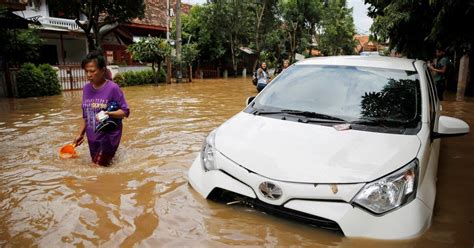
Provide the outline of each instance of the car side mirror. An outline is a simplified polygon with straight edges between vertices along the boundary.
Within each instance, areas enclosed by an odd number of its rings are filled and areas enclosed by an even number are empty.
[[[246,101],[246,105],[249,105],[255,98],[255,96],[251,96],[253,97],[248,97]]]
[[[432,137],[434,139],[438,138],[451,137],[464,135],[469,133],[470,129],[470,128],[468,124],[462,120],[456,118],[445,116],[440,116],[438,124],[438,130],[437,132],[433,132]]]

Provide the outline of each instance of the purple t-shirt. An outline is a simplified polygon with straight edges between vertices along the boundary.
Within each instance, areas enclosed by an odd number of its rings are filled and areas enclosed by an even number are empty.
[[[111,80],[107,80],[103,86],[99,89],[94,89],[91,83],[86,84],[83,89],[83,99],[82,103],[83,117],[86,121],[86,131],[90,152],[93,159],[97,153],[104,153],[113,156],[118,147],[122,133],[122,126],[120,121],[119,123],[119,127],[115,130],[103,133],[101,132],[95,132],[96,127],[99,123],[96,119],[96,114],[102,110],[107,108],[107,103],[110,101],[115,101],[125,113],[128,118],[129,113],[129,109],[123,93],[119,86]]]

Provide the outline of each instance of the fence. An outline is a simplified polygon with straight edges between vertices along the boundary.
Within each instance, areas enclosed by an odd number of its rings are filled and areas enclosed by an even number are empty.
[[[87,83],[87,79],[84,71],[81,67],[80,65],[58,65],[58,76],[62,91],[63,90],[71,90],[82,89],[85,84]]]
[[[7,81],[6,74],[5,72],[0,70],[0,97],[6,97],[10,94],[8,94]],[[11,68],[9,71],[10,77],[10,81],[11,83],[13,96],[18,96],[16,84],[16,76],[18,69],[15,68]]]
[[[219,71],[215,69],[197,69],[195,73],[195,78],[219,78]]]

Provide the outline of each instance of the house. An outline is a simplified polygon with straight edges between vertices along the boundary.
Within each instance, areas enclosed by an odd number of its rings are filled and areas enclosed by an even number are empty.
[[[32,20],[36,20],[41,23],[40,32],[40,36],[44,41],[44,43],[40,50],[40,58],[39,62],[46,63],[54,65],[63,64],[75,63],[79,62],[88,51],[86,38],[84,33],[74,21],[75,17],[65,16],[64,13],[54,7],[47,4],[46,0],[29,0],[25,10],[15,12],[18,16]],[[83,16],[79,19],[84,20]]]
[[[361,35],[359,34],[354,36],[354,40],[356,41],[356,46],[354,49],[357,54],[359,54],[362,52],[376,52],[380,50],[385,48],[385,46],[373,41],[371,41],[369,36],[367,35]]]
[[[174,15],[176,4],[176,0],[145,0],[145,9],[144,18],[140,19],[136,19],[129,23],[119,25],[118,27],[107,34],[102,41],[102,48],[105,52],[107,57],[108,63],[119,64],[125,64],[129,65],[133,63],[131,56],[126,50],[127,46],[138,40],[149,36],[166,38],[167,26],[167,9],[169,3],[170,13],[170,22]],[[189,13],[192,6],[188,4],[181,4],[181,10],[184,14]]]
[[[41,25],[40,30],[40,37],[45,41],[40,50],[40,62],[47,63],[54,65],[69,64],[78,64],[88,52],[87,39],[82,29],[75,23],[74,19],[86,20],[86,17],[82,15],[76,16],[68,16],[54,5],[48,5],[47,0],[22,0],[27,2],[26,9],[13,12],[17,15],[26,19],[38,21]],[[167,0],[145,0],[146,9],[144,18],[134,20],[130,23],[126,24],[122,24],[115,28],[108,31],[103,38],[101,44],[109,64],[126,64],[128,65],[133,63],[130,56],[126,51],[127,46],[140,37],[155,36],[162,37],[166,37],[166,16]],[[182,10],[185,14],[188,12],[191,6],[183,3]],[[170,4],[170,9],[175,7],[174,0]],[[10,0],[0,0],[3,1],[12,1]]]

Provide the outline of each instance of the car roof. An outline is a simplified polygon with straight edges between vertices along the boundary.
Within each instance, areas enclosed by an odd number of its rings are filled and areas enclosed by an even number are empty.
[[[327,65],[350,66],[357,66],[378,68],[393,69],[409,71],[416,71],[414,64],[415,60],[411,59],[391,57],[381,56],[331,56],[329,57],[316,57],[303,60],[297,63],[299,65]]]

